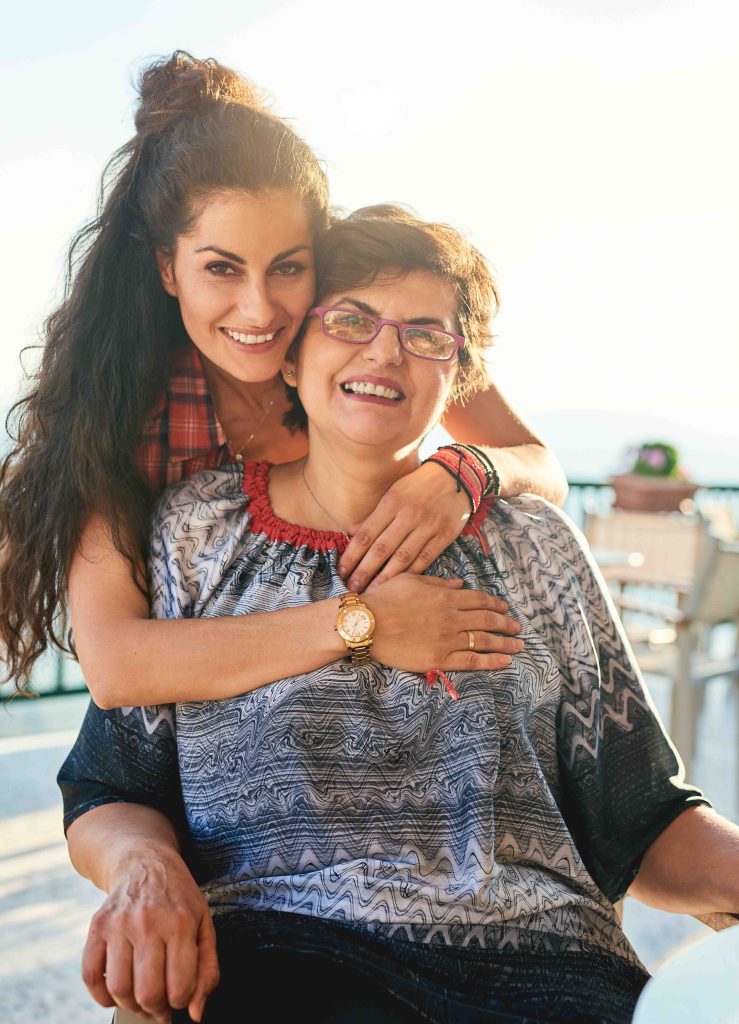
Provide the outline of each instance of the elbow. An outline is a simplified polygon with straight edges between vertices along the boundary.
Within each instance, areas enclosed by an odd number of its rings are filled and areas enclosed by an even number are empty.
[[[556,481],[553,493],[553,502],[560,507],[563,507],[569,494],[569,484],[563,473],[560,473],[560,478]]]
[[[104,711],[110,711],[125,706],[132,706],[133,702],[129,693],[124,701],[117,684],[108,678],[103,679],[92,677],[86,680],[90,696],[97,707]]]
[[[133,706],[139,703],[135,689],[131,686],[130,669],[127,673],[125,665],[119,663],[120,659],[108,657],[102,658],[98,657],[86,658],[80,656],[79,661],[83,676],[91,697],[96,706],[105,712],[126,706]]]
[[[549,493],[547,496],[551,502],[563,508],[569,493],[569,483],[563,468],[550,448],[542,444],[540,446],[546,460],[546,464],[548,468],[549,482]]]

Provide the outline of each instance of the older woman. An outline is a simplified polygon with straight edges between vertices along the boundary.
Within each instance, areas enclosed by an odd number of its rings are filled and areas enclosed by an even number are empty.
[[[441,672],[431,647],[426,666],[386,666],[372,657],[387,624],[372,598],[349,592],[336,569],[349,529],[391,484],[417,468],[419,443],[453,397],[475,387],[485,328],[470,299],[489,276],[483,258],[455,232],[386,207],[364,210],[331,227],[320,250],[318,301],[283,376],[300,393],[289,421],[308,427],[308,457],[277,466],[261,462],[211,468],[167,490],[157,509],[149,557],[153,615],[162,618],[230,616],[329,601],[336,621],[322,641],[333,646],[334,663],[228,699],[90,714],[60,775],[71,854],[78,868],[111,894],[90,929],[85,977],[99,1001],[143,1008],[161,1016],[188,1003],[196,1020],[214,979],[206,920],[185,870],[185,859],[201,886],[218,931],[222,980],[205,1007],[205,1021],[247,1017],[255,979],[281,978],[264,991],[275,1019],[449,1021],[627,1022],[647,975],[621,929],[612,904],[628,891],[650,903],[688,912],[739,909],[739,830],[716,816],[700,792],[683,781],[682,767],[646,693],[608,596],[578,532],[554,506],[532,495],[480,505],[462,535],[432,564],[429,575],[464,580],[464,594],[506,595],[522,627],[519,653],[496,675],[477,660],[500,614],[485,608],[464,632],[469,654],[463,674]],[[128,832],[109,834],[107,805],[132,802]],[[462,451],[448,467],[460,486],[475,487]],[[183,847],[161,810],[176,818],[181,786]],[[459,627],[453,618],[438,622],[440,633]],[[691,870],[691,856],[701,857],[701,878]]]

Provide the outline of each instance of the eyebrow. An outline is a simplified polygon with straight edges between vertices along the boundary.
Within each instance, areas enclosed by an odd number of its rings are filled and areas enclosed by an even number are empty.
[[[207,245],[195,250],[196,254],[207,252],[212,252],[223,257],[239,264],[245,266],[247,262],[243,257],[214,245]],[[274,265],[299,252],[311,252],[311,247],[303,244],[295,246],[276,255],[270,262],[270,266]]]
[[[425,325],[439,325],[444,332],[448,333],[448,329],[443,320],[437,317],[418,317],[403,321],[403,323],[422,326]],[[349,303],[361,311],[376,317],[382,318],[378,312],[369,305],[351,297],[345,295],[338,304]]]

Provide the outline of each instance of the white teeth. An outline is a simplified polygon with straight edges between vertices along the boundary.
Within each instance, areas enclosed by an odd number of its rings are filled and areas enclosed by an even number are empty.
[[[255,335],[232,331],[226,328],[222,328],[228,336],[242,344],[251,345],[264,343],[273,339],[276,333],[274,332],[267,334]]]
[[[343,384],[342,387],[344,391],[360,394],[368,394],[395,400],[402,398],[402,394],[397,390],[365,381],[351,381]]]

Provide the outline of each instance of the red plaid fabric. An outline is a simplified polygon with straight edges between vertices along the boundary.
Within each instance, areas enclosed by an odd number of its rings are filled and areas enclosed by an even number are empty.
[[[227,460],[229,453],[228,442],[215,412],[201,360],[197,348],[189,343],[177,353],[173,363],[167,387],[145,425],[137,457],[138,469],[157,493],[200,470],[217,466]]]

